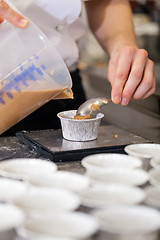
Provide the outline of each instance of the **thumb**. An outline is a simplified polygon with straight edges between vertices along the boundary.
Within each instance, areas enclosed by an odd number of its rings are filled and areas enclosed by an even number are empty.
[[[9,22],[16,26],[16,27],[23,28],[27,27],[28,25],[28,20],[24,17],[12,9],[4,0],[0,0],[0,13],[1,19],[5,19]]]

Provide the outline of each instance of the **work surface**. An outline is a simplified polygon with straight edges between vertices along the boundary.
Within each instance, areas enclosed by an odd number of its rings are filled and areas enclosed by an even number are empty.
[[[39,158],[49,159],[57,163],[61,169],[72,171],[83,171],[83,168],[81,167],[80,160],[85,156],[91,154],[102,152],[106,152],[123,153],[126,145],[133,143],[144,143],[149,141],[141,137],[131,133],[123,130],[111,125],[105,126],[100,126],[99,132],[97,140],[88,142],[74,142],[63,139],[62,135],[61,130],[47,130],[27,132],[22,132],[18,134],[18,137],[0,137],[0,160],[4,160],[10,158],[30,158],[34,157]]]
[[[97,139],[93,141],[81,142],[75,142],[66,140],[62,137],[62,133],[60,129],[58,130],[44,130],[40,131],[22,132],[18,133],[17,136],[21,142],[25,143],[29,148],[34,150],[41,155],[55,162],[78,161],[82,159],[85,156],[90,154],[106,152],[123,153],[124,151],[124,147],[129,144],[138,143],[145,143],[149,141],[141,137],[111,125],[107,125],[105,126],[100,126],[98,135]]]
[[[36,158],[49,159],[53,161],[56,160],[57,165],[59,170],[64,170],[68,171],[75,172],[82,174],[84,173],[84,169],[81,164],[80,160],[84,154],[81,153],[89,154],[94,153],[98,148],[98,152],[124,152],[124,146],[133,143],[144,143],[149,141],[141,137],[131,133],[122,130],[111,125],[106,126],[101,126],[97,140],[89,142],[71,142],[66,140],[62,138],[61,130],[34,131],[29,133],[27,132],[19,133],[17,137],[4,137],[0,138],[0,160],[4,160],[8,158]],[[65,162],[65,158],[62,158],[63,154],[66,155],[67,152],[71,153],[69,156],[73,158],[68,158]],[[56,158],[54,158],[54,153],[57,153]],[[38,151],[42,148],[42,152]],[[99,240],[102,238],[97,238]],[[68,160],[71,159],[71,161]]]

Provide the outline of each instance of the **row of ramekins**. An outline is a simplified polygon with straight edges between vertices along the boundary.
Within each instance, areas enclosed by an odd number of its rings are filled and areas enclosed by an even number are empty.
[[[135,230],[138,235],[151,236],[151,231],[157,238],[157,231],[160,226],[160,216],[157,210],[140,205],[132,205],[140,203],[147,202],[148,189],[144,190],[136,186],[144,185],[149,179],[149,174],[140,168],[143,167],[142,160],[121,154],[103,154],[86,157],[82,160],[82,164],[87,170],[85,176],[74,173],[63,171],[57,171],[57,166],[51,162],[38,159],[15,159],[4,161],[0,163],[0,175],[14,179],[0,179],[0,200],[16,206],[25,214],[25,222],[22,227],[18,227],[18,233],[21,238],[31,240],[36,239],[60,239],[64,238],[75,239],[83,239],[90,236],[96,232],[99,226],[100,229],[111,234],[125,234],[127,236],[132,233],[135,237]],[[4,206],[6,210],[11,205],[1,204],[0,209],[0,215],[3,216],[5,224],[0,228],[0,231],[5,230],[5,225],[9,224],[13,226],[16,222],[13,212],[11,222],[4,217],[11,215],[3,212]],[[78,211],[74,212],[80,205],[87,206],[91,214],[85,214]],[[23,181],[14,181],[15,178]],[[95,208],[100,210],[92,212]],[[93,165],[91,159],[95,159]],[[97,166],[100,162],[103,166]],[[125,220],[129,224],[123,224]],[[106,216],[110,216],[108,220]],[[116,205],[124,205],[122,206],[115,206]],[[91,215],[94,215],[94,219]]]
[[[135,240],[139,239],[148,240],[159,240],[159,216],[160,212],[156,209],[160,209],[160,183],[160,144],[132,144],[125,147],[125,151],[130,155],[118,154],[99,154],[86,157],[81,161],[86,170],[86,175],[90,178],[94,188],[87,193],[86,195],[90,201],[89,205],[102,209],[97,209],[91,212],[98,220],[101,229],[102,239],[112,239]],[[145,205],[130,205],[137,198],[138,200],[138,194],[135,193],[126,189],[121,196],[119,188],[131,186],[135,186],[138,185],[143,187],[141,189],[136,187],[136,191],[140,190],[143,195],[139,202],[151,205],[149,208]],[[111,194],[107,193],[105,195],[106,188],[110,189]],[[157,169],[152,169],[148,172],[143,170],[148,170],[152,166]],[[156,186],[146,186],[150,183]],[[104,189],[101,188],[103,184]],[[90,198],[87,196],[90,194]]]

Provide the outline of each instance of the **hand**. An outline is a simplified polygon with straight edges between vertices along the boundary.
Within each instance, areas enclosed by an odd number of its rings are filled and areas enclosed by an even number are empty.
[[[23,28],[27,27],[28,25],[28,20],[24,17],[18,13],[13,10],[4,0],[0,0],[0,22],[1,24],[4,20],[5,19],[9,22],[16,26],[16,27]]]
[[[121,103],[123,105],[127,105],[130,100],[143,99],[147,98],[155,92],[155,82],[154,63],[148,58],[148,54],[146,50],[133,47],[127,46],[118,51],[117,53],[112,56],[109,62],[108,73],[108,79],[111,84],[112,88],[111,96],[113,103],[117,104]]]

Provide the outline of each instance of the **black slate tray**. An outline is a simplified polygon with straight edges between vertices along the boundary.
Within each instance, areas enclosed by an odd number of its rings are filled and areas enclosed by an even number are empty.
[[[32,131],[28,132],[26,131],[18,132],[16,135],[20,141],[27,145],[30,149],[34,149],[38,154],[43,156],[49,159],[54,162],[79,161],[84,157],[91,154],[104,153],[124,153],[124,147],[129,144],[138,143],[146,143],[150,141],[143,138],[127,131],[123,130],[111,125],[101,126],[100,125],[98,137],[95,141],[81,142],[75,142],[66,140],[62,137],[62,133],[60,129],[58,130],[48,130]]]

